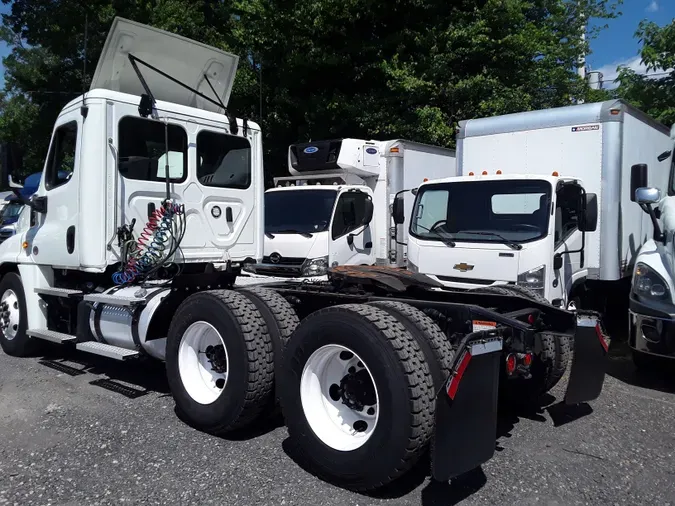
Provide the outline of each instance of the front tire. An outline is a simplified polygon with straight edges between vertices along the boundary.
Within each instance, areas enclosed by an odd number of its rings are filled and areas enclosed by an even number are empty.
[[[27,313],[24,288],[20,276],[15,273],[11,272],[4,275],[0,283],[0,345],[5,353],[11,356],[22,357],[33,355],[40,346],[26,334],[27,328]]]
[[[166,366],[169,385],[179,413],[184,420],[201,430],[218,435],[244,427],[254,421],[269,404],[272,397],[274,382],[274,355],[272,342],[263,318],[252,302],[242,294],[226,290],[215,290],[197,293],[187,298],[179,307],[170,325],[167,341]]]
[[[281,393],[282,407],[289,433],[302,459],[309,462],[313,470],[326,479],[349,489],[363,491],[378,488],[392,481],[410,469],[423,453],[432,435],[435,410],[433,381],[423,353],[416,340],[397,319],[379,308],[356,304],[331,307],[315,312],[302,321],[291,338],[284,357],[285,365]]]

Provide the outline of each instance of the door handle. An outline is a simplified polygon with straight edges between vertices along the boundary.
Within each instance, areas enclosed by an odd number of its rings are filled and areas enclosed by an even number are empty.
[[[233,214],[232,209],[231,207],[227,207],[226,210],[226,220],[228,224],[231,224],[233,221]]]
[[[67,250],[70,255],[74,252],[75,244],[75,226],[71,226],[67,228],[66,236],[66,240]]]

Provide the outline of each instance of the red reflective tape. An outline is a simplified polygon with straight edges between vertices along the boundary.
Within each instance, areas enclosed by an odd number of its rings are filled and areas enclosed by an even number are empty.
[[[598,337],[603,348],[604,348],[605,352],[608,352],[608,345],[605,339],[599,324],[596,324],[595,330]]]
[[[449,386],[448,384],[447,393],[450,399],[454,400],[459,384],[471,358],[471,354],[467,351],[463,355],[456,373],[451,380]]]

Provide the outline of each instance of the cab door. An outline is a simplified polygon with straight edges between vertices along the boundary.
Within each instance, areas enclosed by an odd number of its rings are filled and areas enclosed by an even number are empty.
[[[31,226],[26,236],[29,246],[27,251],[35,263],[67,268],[77,268],[80,264],[80,254],[77,248],[76,236],[84,232],[77,229],[79,209],[79,170],[78,172],[80,154],[79,145],[82,124],[79,108],[58,117],[39,187],[34,197],[43,201],[46,212],[33,212],[31,219]]]
[[[368,205],[372,205],[373,194],[369,188],[365,187],[361,189],[349,189],[341,192],[335,205],[331,227],[331,242],[329,250],[329,265],[370,265],[375,264],[375,254],[373,246],[374,240],[374,223],[372,219],[365,223]],[[370,200],[371,204],[366,203]]]
[[[554,257],[559,256],[562,261],[558,269],[553,269],[553,275],[550,284],[549,300],[562,299],[564,308],[568,306],[570,292],[574,283],[583,273],[581,265],[582,233],[578,228],[578,224],[581,211],[580,207],[582,188],[575,184],[564,184],[560,183],[557,188],[556,195],[556,205],[554,217]]]

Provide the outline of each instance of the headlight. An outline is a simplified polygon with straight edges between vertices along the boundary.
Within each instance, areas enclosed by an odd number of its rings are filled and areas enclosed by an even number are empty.
[[[638,263],[635,269],[632,284],[632,290],[640,297],[656,300],[665,300],[670,299],[670,295],[668,286],[665,280],[653,270],[643,263]]]
[[[326,274],[328,269],[328,256],[321,257],[312,259],[308,259],[303,263],[302,270],[302,276],[320,276]]]
[[[543,265],[523,273],[519,274],[517,280],[517,285],[525,287],[538,293],[543,296],[545,291],[546,271],[546,266]]]

